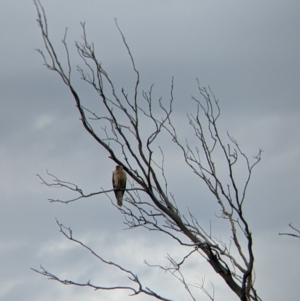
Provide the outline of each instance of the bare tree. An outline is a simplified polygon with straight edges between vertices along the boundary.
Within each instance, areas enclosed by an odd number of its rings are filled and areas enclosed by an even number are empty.
[[[198,83],[200,99],[191,97],[195,104],[194,114],[187,114],[187,121],[195,135],[196,145],[192,145],[186,140],[182,141],[177,133],[176,124],[172,118],[173,104],[173,80],[170,89],[170,99],[166,105],[160,98],[157,102],[153,97],[152,86],[148,92],[140,92],[140,76],[130,49],[120,28],[116,25],[129,56],[135,76],[134,92],[131,98],[124,90],[118,91],[108,73],[97,58],[94,45],[88,41],[85,24],[82,23],[82,41],[74,44],[84,66],[76,68],[82,79],[98,93],[102,108],[100,113],[94,112],[83,105],[72,81],[72,72],[69,51],[66,40],[67,31],[62,41],[65,48],[67,67],[64,68],[50,39],[45,11],[38,0],[34,0],[38,16],[37,21],[41,30],[45,51],[37,50],[43,58],[45,66],[58,74],[73,96],[83,127],[107,152],[111,160],[124,167],[131,185],[126,190],[125,204],[118,209],[124,216],[126,225],[131,229],[142,227],[146,229],[159,231],[169,236],[178,243],[178,248],[183,246],[189,250],[181,261],[176,261],[168,255],[169,267],[158,266],[173,274],[183,285],[192,300],[196,300],[191,285],[186,282],[182,267],[192,254],[199,256],[199,260],[205,258],[214,272],[220,276],[241,301],[259,300],[254,284],[254,259],[252,234],[243,210],[247,190],[252,174],[253,169],[261,159],[261,149],[251,162],[241,149],[237,141],[228,132],[224,143],[217,124],[220,114],[219,102],[211,90],[203,87]],[[231,230],[231,241],[225,242],[209,231],[205,230],[194,214],[188,211],[187,217],[179,210],[174,197],[169,191],[164,163],[165,157],[164,150],[159,147],[158,138],[166,134],[182,154],[181,158],[199,180],[204,182],[221,210],[221,218],[227,222]],[[79,283],[62,279],[43,268],[34,271],[64,284],[89,287],[101,290],[111,290],[122,289],[131,291],[133,295],[144,294],[152,296],[159,300],[171,300],[160,295],[149,288],[144,288],[137,275],[117,264],[103,258],[83,243],[73,237],[72,230],[57,221],[60,230],[66,238],[89,250],[97,258],[104,263],[115,267],[128,276],[133,286],[118,286],[106,287],[89,283]],[[69,203],[80,199],[102,194],[109,195],[114,189],[108,189],[86,194],[76,184],[61,180],[56,176],[48,173],[51,180],[47,181],[40,177],[43,183],[51,187],[59,187],[71,190],[78,194],[75,198],[66,200],[49,200],[53,202]],[[237,181],[237,163],[243,164],[246,174],[245,182]],[[197,286],[213,301],[215,295],[208,293],[203,284]],[[219,167],[215,158],[221,154],[225,167]],[[148,134],[142,129],[146,121]],[[159,164],[157,153],[162,157]],[[98,130],[101,123],[101,131]]]

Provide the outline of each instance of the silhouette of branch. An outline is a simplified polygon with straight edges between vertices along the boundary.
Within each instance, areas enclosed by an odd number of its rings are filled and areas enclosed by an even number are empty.
[[[75,282],[71,280],[62,279],[51,273],[47,271],[44,267],[40,266],[40,270],[34,269],[32,268],[33,271],[47,277],[51,280],[54,280],[66,285],[83,286],[90,287],[96,290],[128,290],[133,292],[129,295],[132,296],[140,294],[144,294],[155,297],[156,299],[166,301],[173,301],[173,300],[165,298],[158,294],[154,292],[149,288],[144,288],[139,278],[136,274],[129,270],[124,268],[120,265],[114,262],[105,259],[92,250],[92,249],[82,242],[74,238],[71,228],[66,227],[57,220],[56,221],[59,227],[61,233],[69,240],[81,246],[87,250],[95,257],[103,263],[111,266],[115,268],[125,274],[130,281],[137,286],[136,288],[129,286],[118,286],[120,285],[112,286],[99,286],[94,284],[89,280],[85,283]]]
[[[299,234],[289,233],[279,233],[279,235],[285,235],[294,237],[299,238],[300,238],[300,231],[300,230],[296,228],[293,226],[292,227],[292,222],[291,224],[290,222],[289,227],[295,231],[295,232],[299,233]]]

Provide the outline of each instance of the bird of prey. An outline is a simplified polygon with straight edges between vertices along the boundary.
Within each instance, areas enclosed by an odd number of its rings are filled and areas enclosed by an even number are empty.
[[[122,199],[125,191],[126,185],[126,174],[124,170],[123,171],[123,166],[117,165],[115,171],[113,172],[112,181],[114,190],[118,205],[121,206],[122,206]]]

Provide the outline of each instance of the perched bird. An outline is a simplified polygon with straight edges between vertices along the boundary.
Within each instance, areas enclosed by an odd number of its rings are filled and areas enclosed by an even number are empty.
[[[126,174],[122,166],[118,165],[117,164],[115,171],[113,172],[112,181],[114,190],[118,205],[121,206],[122,206],[122,199],[125,191],[126,185]]]

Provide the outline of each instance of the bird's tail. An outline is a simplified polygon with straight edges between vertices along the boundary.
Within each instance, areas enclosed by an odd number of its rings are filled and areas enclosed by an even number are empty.
[[[118,206],[119,206],[121,207],[122,205],[123,192],[124,193],[122,190],[116,190],[115,192]]]

